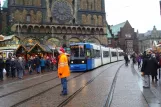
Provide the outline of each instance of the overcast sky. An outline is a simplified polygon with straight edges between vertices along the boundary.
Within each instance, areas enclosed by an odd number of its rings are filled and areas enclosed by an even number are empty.
[[[148,30],[152,30],[154,25],[155,25],[158,30],[161,30],[161,21],[160,10],[159,1],[161,0],[105,0],[105,5],[107,17],[106,18],[107,22],[111,25],[114,25],[123,22],[127,20],[129,20],[129,21],[133,28],[135,28],[135,32],[138,28],[139,32],[139,33],[143,33],[147,31]]]

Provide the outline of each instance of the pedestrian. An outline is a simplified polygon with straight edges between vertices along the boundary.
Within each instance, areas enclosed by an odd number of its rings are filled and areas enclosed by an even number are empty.
[[[151,53],[149,52],[148,51],[145,58],[144,58],[141,70],[142,74],[143,74],[144,80],[143,88],[150,88],[150,76],[151,72],[155,70],[157,65],[156,61],[151,57]]]
[[[3,75],[4,63],[2,56],[0,54],[0,80],[3,81]]]
[[[45,61],[44,57],[41,57],[40,61],[41,71],[42,73],[45,72]]]
[[[151,71],[152,81],[154,81],[154,77],[156,81],[158,81],[157,76],[157,71],[159,67],[159,65],[157,60],[154,53],[153,55],[152,53],[152,58],[150,59],[151,63]]]
[[[28,62],[28,70],[30,75],[33,73],[34,69],[34,61],[32,56],[31,56]]]
[[[38,74],[41,73],[41,68],[40,64],[41,64],[39,57],[36,55],[35,61],[36,71]]]
[[[70,72],[68,64],[68,59],[66,55],[65,54],[65,50],[61,47],[59,51],[60,55],[58,57],[58,76],[61,80],[62,87],[63,89],[61,95],[67,95],[68,94],[67,85],[67,77],[71,76],[70,75]]]
[[[48,73],[51,69],[51,62],[49,58],[50,57],[47,57],[45,63],[46,61],[45,65],[46,63],[46,69]]]
[[[25,70],[24,62],[22,58],[23,57],[19,57],[17,65],[17,74],[19,79],[22,79],[24,74],[24,68]]]
[[[11,61],[11,76],[12,78],[16,77],[16,73],[15,75],[16,72],[16,68],[17,70],[16,66],[16,62],[15,58],[12,58]]]
[[[9,77],[10,76],[11,66],[11,61],[8,57],[5,63],[6,67],[5,65],[6,72],[6,76]]]
[[[126,52],[124,56],[125,64],[127,67],[128,65],[129,59],[127,54]]]
[[[138,68],[142,67],[141,66],[141,57],[142,56],[138,55],[137,60],[138,64]]]

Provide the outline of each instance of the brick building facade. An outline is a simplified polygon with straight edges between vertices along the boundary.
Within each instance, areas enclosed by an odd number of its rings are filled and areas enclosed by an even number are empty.
[[[107,36],[108,38],[108,42],[110,47],[115,47],[113,48],[119,47],[129,54],[132,54],[134,52],[138,53],[138,43],[137,34],[132,27],[128,21],[112,26],[110,26],[107,32],[111,33],[110,32],[111,30],[112,34],[113,35],[108,34]]]

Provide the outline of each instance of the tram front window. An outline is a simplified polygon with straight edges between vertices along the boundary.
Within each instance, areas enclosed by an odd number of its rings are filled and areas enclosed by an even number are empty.
[[[85,58],[85,56],[84,45],[74,45],[70,47],[71,51],[71,58]]]

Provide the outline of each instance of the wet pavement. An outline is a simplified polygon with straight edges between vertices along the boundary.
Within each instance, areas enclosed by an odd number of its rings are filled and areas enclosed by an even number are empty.
[[[148,107],[148,105],[139,87],[137,80],[134,76],[132,72],[131,71],[131,66],[130,64],[127,68],[126,66],[121,67],[120,71],[119,71],[117,79],[115,88],[113,96],[113,101],[112,99],[111,107]]]
[[[123,61],[118,62],[106,65],[85,73],[81,72],[77,73],[71,73],[71,75],[68,79],[68,90],[69,92],[67,96],[60,96],[61,91],[62,89],[59,78],[57,78],[57,72],[52,72],[48,74],[38,76],[20,81],[0,85],[0,107],[105,107],[106,103],[109,103],[111,107],[160,107],[159,103],[160,103],[158,99],[152,91],[143,89],[142,86],[142,79],[134,68],[130,65],[127,67],[125,66]],[[114,86],[114,90],[112,91],[110,86]]]
[[[144,80],[142,76],[141,75],[141,71],[140,73],[141,69],[140,67],[139,69],[137,65],[134,65],[133,67],[138,76],[140,83],[139,81],[139,85],[142,91],[144,96],[145,96],[145,98],[147,101],[150,107],[161,107],[161,79],[159,79],[159,74],[158,77],[159,80],[157,81],[152,81],[150,77],[150,88],[148,89],[144,89],[142,88],[143,80]]]

